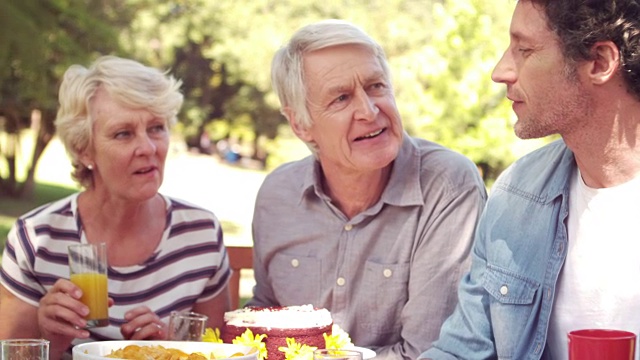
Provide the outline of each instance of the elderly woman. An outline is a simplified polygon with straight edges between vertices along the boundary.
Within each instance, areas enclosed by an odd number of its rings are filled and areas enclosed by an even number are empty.
[[[2,262],[0,289],[0,338],[45,338],[51,341],[51,360],[69,356],[72,344],[94,340],[121,339],[166,339],[169,314],[175,310],[189,310],[208,315],[210,327],[221,327],[224,312],[230,307],[227,284],[230,274],[228,258],[223,242],[220,224],[211,212],[187,203],[159,194],[169,143],[169,126],[175,123],[183,98],[179,90],[180,82],[158,70],[128,59],[106,56],[98,59],[89,69],[76,65],[70,67],[65,74],[59,93],[60,106],[56,122],[58,135],[65,146],[74,167],[73,176],[85,191],[43,206],[20,217],[9,234]],[[68,280],[67,247],[73,243],[107,243],[110,305],[108,327],[85,329],[88,308],[80,302],[81,290]]]

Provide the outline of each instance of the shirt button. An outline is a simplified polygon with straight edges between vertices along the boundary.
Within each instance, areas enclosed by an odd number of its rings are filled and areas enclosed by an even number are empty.
[[[504,285],[500,288],[500,292],[503,296],[508,294],[508,287],[505,285]]]
[[[387,278],[391,277],[392,274],[392,270],[388,269],[385,269],[383,272],[383,276]]]
[[[346,224],[344,227],[345,230],[348,231],[352,230],[353,226],[352,224]]]
[[[346,281],[343,277],[339,277],[336,282],[338,286],[343,286],[345,285]]]
[[[299,265],[299,260],[297,259],[292,259],[291,262],[291,266],[295,268],[297,268]]]

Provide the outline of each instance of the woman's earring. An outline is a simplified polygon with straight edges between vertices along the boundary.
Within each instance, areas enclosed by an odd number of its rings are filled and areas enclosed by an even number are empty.
[[[87,167],[91,172],[93,169],[93,165],[92,164],[88,164]]]

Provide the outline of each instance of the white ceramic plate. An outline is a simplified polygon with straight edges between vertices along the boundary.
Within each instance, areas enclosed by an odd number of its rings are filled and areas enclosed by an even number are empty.
[[[361,347],[354,346],[349,348],[350,349],[362,352],[363,354],[363,360],[367,360],[376,357],[376,352],[370,349],[362,347]]]
[[[249,347],[240,345],[205,342],[167,341],[99,341],[81,344],[74,346],[72,350],[73,360],[103,360],[111,351],[121,349],[129,345],[135,344],[141,346],[155,346],[159,345],[168,348],[172,348],[181,350],[187,353],[200,352],[209,355],[212,351],[217,354],[222,353],[227,357],[238,352],[246,354],[252,349]],[[258,352],[253,352],[252,354],[231,358],[234,360],[257,360]],[[215,360],[220,360],[220,357]]]

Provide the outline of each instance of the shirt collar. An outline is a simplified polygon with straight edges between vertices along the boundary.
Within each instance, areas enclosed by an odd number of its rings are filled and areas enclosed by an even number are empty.
[[[523,194],[538,202],[545,203],[551,202],[559,196],[568,197],[571,176],[577,168],[573,152],[567,148],[565,142],[560,139],[544,146],[524,156],[511,165],[500,175],[493,188],[515,193]]]
[[[397,157],[393,163],[389,181],[381,196],[381,201],[390,205],[403,206],[422,205],[424,202],[420,180],[420,174],[422,170],[421,158],[416,146],[411,138],[405,132],[403,135],[403,141]],[[318,198],[325,200],[330,200],[323,191],[320,179],[322,170],[319,162],[313,155],[303,160],[311,163],[306,168],[302,185],[302,195],[300,201],[301,203],[305,197],[315,194]]]
[[[424,205],[423,191],[421,184],[421,172],[426,170],[422,169],[421,157],[413,140],[405,132],[403,138],[403,142],[398,155],[394,162],[389,181],[381,197],[382,201],[391,205],[403,206]]]

